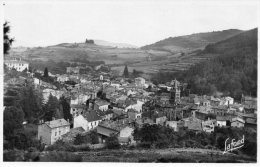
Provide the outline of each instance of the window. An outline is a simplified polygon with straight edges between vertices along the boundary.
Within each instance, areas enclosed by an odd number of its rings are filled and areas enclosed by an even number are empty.
[[[59,131],[59,135],[61,135],[61,131]]]
[[[57,136],[57,132],[55,132],[55,136]]]

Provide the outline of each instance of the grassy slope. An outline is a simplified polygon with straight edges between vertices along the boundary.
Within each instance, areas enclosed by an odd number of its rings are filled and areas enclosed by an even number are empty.
[[[185,163],[192,162],[256,162],[256,158],[249,157],[242,155],[237,155],[228,153],[223,155],[222,151],[213,150],[188,148],[183,148],[179,149],[158,149],[152,150],[154,149],[148,150],[111,150],[93,151],[77,153],[83,156],[83,161],[88,162],[187,162]]]
[[[242,32],[243,31],[232,29],[228,30],[220,31],[215,32],[201,33],[199,33],[185,36],[173,37],[172,37],[162,40],[150,45],[143,46],[142,49],[146,49],[165,50],[169,50],[173,52],[175,52],[191,50],[202,48],[211,43],[213,43],[226,39],[230,37],[238,34]]]

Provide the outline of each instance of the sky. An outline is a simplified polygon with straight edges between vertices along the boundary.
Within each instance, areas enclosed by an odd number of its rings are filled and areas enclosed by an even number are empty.
[[[211,0],[194,2],[186,0],[182,1],[162,1],[148,0],[138,1],[134,0],[108,1],[101,0],[91,1],[40,1],[35,2],[31,1],[6,1],[4,7],[4,20],[10,22],[11,30],[10,36],[15,37],[14,47],[19,46],[33,47],[38,46],[47,46],[62,43],[84,42],[86,38],[104,40],[113,42],[126,43],[138,46],[142,46],[153,43],[166,38],[202,32],[208,32],[229,29],[235,29],[248,30],[258,26],[258,11],[259,5],[258,1],[237,1],[235,2],[230,0],[220,1]]]

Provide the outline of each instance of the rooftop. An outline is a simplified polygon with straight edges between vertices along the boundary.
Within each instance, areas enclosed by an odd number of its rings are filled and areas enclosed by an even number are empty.
[[[98,120],[102,120],[102,119],[99,115],[98,117],[97,111],[91,110],[92,111],[88,111],[83,114],[83,117],[89,122],[97,121]]]
[[[70,123],[68,122],[64,119],[56,119],[58,120],[48,121],[44,123],[51,128],[55,128],[63,126],[70,126]]]

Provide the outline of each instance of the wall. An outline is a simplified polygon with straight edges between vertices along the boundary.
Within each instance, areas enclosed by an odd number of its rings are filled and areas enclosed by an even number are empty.
[[[86,131],[90,130],[89,129],[89,124],[87,120],[81,115],[78,116],[74,118],[73,128],[80,127],[81,127]]]
[[[64,126],[51,129],[51,144],[54,144],[57,140],[61,138],[62,135],[68,132],[69,132],[70,128],[69,124],[68,126]]]
[[[42,125],[38,125],[38,139],[42,139],[42,142],[46,144],[46,145],[50,145],[51,143],[51,129],[45,124],[40,124]]]

